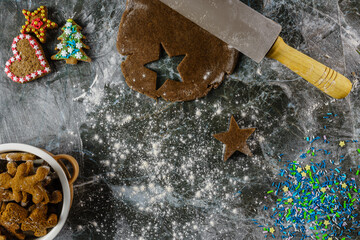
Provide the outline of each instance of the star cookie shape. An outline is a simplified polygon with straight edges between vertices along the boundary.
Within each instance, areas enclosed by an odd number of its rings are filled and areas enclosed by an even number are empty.
[[[24,15],[26,19],[25,25],[22,26],[21,33],[34,33],[36,36],[40,41],[42,43],[46,42],[46,31],[49,29],[53,29],[58,27],[58,25],[54,22],[48,19],[48,15],[47,8],[44,6],[40,6],[38,9],[32,12],[29,11],[24,9],[22,12]]]
[[[233,116],[231,118],[230,127],[228,131],[226,132],[221,133],[213,135],[216,139],[222,142],[226,145],[224,156],[224,161],[225,161],[232,155],[237,151],[239,151],[249,156],[253,156],[252,153],[247,144],[246,141],[255,130],[255,128],[244,129],[240,129]]]
[[[163,85],[170,78],[174,81],[182,82],[179,71],[177,69],[179,65],[183,60],[185,56],[186,55],[179,55],[170,57],[169,55],[164,49],[163,45],[161,44],[160,56],[158,60],[153,61],[144,65],[147,68],[157,73],[156,86],[156,90],[160,89]],[[176,74],[172,74],[172,72],[174,73]]]

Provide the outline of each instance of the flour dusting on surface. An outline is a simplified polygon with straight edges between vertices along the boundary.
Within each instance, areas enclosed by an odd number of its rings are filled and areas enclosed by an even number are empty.
[[[60,16],[70,11],[84,28],[86,42],[91,48],[88,52],[93,62],[69,66],[60,62],[53,63],[54,73],[29,84],[18,86],[4,78],[0,85],[3,90],[0,99],[3,114],[0,118],[2,125],[0,137],[1,142],[22,142],[44,148],[55,153],[69,153],[77,156],[80,162],[81,175],[74,187],[74,202],[66,225],[57,239],[240,239],[262,239],[262,230],[253,225],[251,219],[263,219],[267,217],[262,211],[264,204],[264,191],[268,189],[270,180],[276,177],[281,166],[279,155],[285,152],[290,160],[299,160],[297,149],[307,147],[303,142],[305,136],[316,135],[323,126],[333,127],[326,134],[327,138],[335,140],[356,138],[359,134],[359,112],[358,88],[356,83],[351,96],[344,100],[333,101],[276,61],[265,59],[258,65],[246,57],[241,57],[235,73],[227,77],[221,85],[205,97],[195,101],[180,103],[172,103],[161,100],[155,101],[132,90],[125,84],[120,65],[127,58],[118,54],[116,47],[116,36],[121,16],[125,8],[125,1],[71,1],[71,7],[49,2],[50,15],[59,23],[64,20]],[[263,13],[280,23],[285,28],[281,34],[288,44],[302,51],[342,72],[354,82],[358,81],[351,73],[360,76],[359,68],[360,56],[355,50],[359,45],[359,25],[356,13],[356,0],[340,1],[261,1],[253,6],[264,6]],[[213,138],[213,134],[227,131],[232,114],[241,128],[257,128],[253,136],[249,138],[248,144],[254,155],[253,159],[236,152],[227,162],[223,161],[223,144]],[[22,23],[21,9],[33,8],[33,4],[22,2],[17,4],[18,14],[14,10],[14,4],[5,0],[0,3],[4,16]],[[10,33],[2,36],[3,43],[10,42],[18,30],[9,29]],[[57,42],[54,36],[44,48],[50,53]],[[10,55],[10,49],[2,48],[2,64]],[[323,118],[329,112],[344,113],[337,118]],[[176,76],[175,66],[168,66],[171,76]],[[203,76],[205,80],[211,76],[211,69]],[[212,84],[218,83],[221,79],[216,79]]]

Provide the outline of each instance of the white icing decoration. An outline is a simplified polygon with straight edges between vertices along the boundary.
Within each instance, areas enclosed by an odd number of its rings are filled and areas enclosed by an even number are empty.
[[[67,56],[67,54],[66,50],[62,50],[61,53],[61,54],[63,57]]]
[[[70,22],[68,22],[64,25],[67,27],[71,27],[72,25],[72,23]]]
[[[74,39],[79,39],[83,36],[82,35],[81,33],[76,33],[74,37],[76,38]]]
[[[81,49],[83,47],[82,43],[78,42],[77,44],[76,42],[76,48]]]
[[[71,30],[69,29],[65,29],[64,33],[67,35],[71,34]]]
[[[61,43],[57,44],[57,49],[61,49],[65,46]]]
[[[75,56],[77,59],[81,59],[82,55],[80,52],[77,52],[75,55]]]

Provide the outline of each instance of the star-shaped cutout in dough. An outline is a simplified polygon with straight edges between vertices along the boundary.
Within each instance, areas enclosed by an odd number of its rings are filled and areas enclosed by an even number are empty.
[[[161,43],[160,50],[159,59],[155,61],[146,64],[145,67],[157,73],[156,86],[156,90],[157,90],[162,87],[162,86],[166,81],[170,79],[174,81],[177,81],[182,82],[182,80],[179,72],[177,68],[179,65],[183,60],[185,56],[185,55],[170,56],[165,50]]]
[[[29,11],[24,9],[22,12],[24,15],[26,19],[25,25],[22,26],[21,33],[34,33],[39,40],[43,43],[46,41],[46,30],[56,28],[58,27],[58,25],[50,20],[48,18],[47,8],[44,6],[40,6],[38,9],[32,12]]]
[[[253,155],[246,142],[246,141],[255,130],[255,128],[244,129],[240,129],[238,125],[233,116],[231,118],[229,131],[213,135],[216,139],[222,142],[226,145],[224,156],[224,161],[225,161],[232,155],[237,151],[239,151],[249,156],[253,156]]]

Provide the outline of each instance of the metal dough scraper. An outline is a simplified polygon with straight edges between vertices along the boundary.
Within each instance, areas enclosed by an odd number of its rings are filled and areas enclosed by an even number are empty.
[[[159,0],[209,32],[238,50],[255,61],[259,63],[265,56],[276,60],[283,64],[300,76],[330,96],[338,99],[346,97],[351,90],[352,86],[351,82],[346,77],[291,47],[287,45],[279,35],[281,31],[281,26],[275,22],[267,18],[238,0]]]

